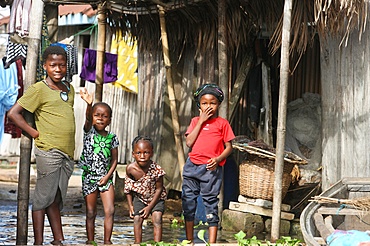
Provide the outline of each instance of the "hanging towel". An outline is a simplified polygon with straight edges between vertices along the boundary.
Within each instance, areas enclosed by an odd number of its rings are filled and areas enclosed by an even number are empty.
[[[10,18],[8,28],[8,30],[10,34],[14,34],[14,33],[18,34],[21,38],[26,37],[29,35],[29,16],[31,8],[32,2],[31,0],[14,0],[11,10],[10,14]]]
[[[18,94],[17,70],[17,68],[15,63],[11,64],[8,69],[5,69],[2,62],[0,62],[0,144],[2,141],[2,139],[4,131],[4,118],[6,111],[7,111],[15,104]]]
[[[80,77],[85,80],[92,82],[95,82],[96,78],[96,57],[97,53],[96,50],[94,50],[86,48],[84,54],[83,64],[82,65]],[[117,55],[115,54],[107,53],[106,51],[105,55],[104,70],[103,81],[104,83],[108,83],[116,81],[118,72],[117,71]]]

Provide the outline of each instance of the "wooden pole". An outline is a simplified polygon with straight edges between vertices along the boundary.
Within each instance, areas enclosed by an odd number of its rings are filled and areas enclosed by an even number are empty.
[[[32,144],[32,138],[23,134],[22,133],[20,144],[20,155],[18,184],[17,207],[17,222],[16,245],[27,245],[28,229],[28,215],[29,197],[30,175],[30,164]],[[41,36],[44,4],[42,0],[33,0],[30,12],[30,27],[27,45],[28,43],[26,62],[26,66],[24,84],[24,88],[25,90],[32,84],[36,82],[36,77],[37,65]],[[33,126],[34,122],[33,115],[25,110],[24,117],[28,123]]]
[[[183,168],[185,163],[185,159],[183,146],[179,123],[176,103],[176,99],[174,90],[174,86],[172,78],[172,72],[170,59],[168,41],[166,28],[165,15],[165,11],[162,6],[158,5],[160,21],[161,34],[163,54],[164,59],[164,63],[166,70],[167,85],[171,112],[173,128],[176,146],[177,150],[178,162],[179,167],[181,176],[182,177]]]
[[[223,90],[224,94],[224,102],[220,106],[219,112],[219,116],[223,118],[228,119],[229,94],[228,75],[228,66],[226,38],[226,0],[219,0],[218,3],[218,53],[219,87]],[[224,182],[222,182],[221,190],[219,196],[219,201],[218,210],[221,219],[222,217],[221,215],[223,210],[224,190]],[[222,167],[222,175],[224,175],[224,167]]]
[[[98,39],[97,48],[96,69],[96,78],[95,85],[96,83],[95,94],[95,102],[101,102],[102,100],[103,89],[104,77],[104,72],[105,52],[106,30],[106,8],[105,4],[106,2],[98,4]]]
[[[274,177],[273,210],[271,236],[272,243],[279,239],[280,229],[281,208],[282,196],[282,181],[284,162],[285,135],[286,131],[286,120],[287,100],[288,90],[289,68],[289,58],[290,36],[291,20],[292,4],[292,0],[285,0],[283,16],[282,39],[281,56],[280,79],[279,97],[278,114],[277,139],[276,149],[275,172]]]

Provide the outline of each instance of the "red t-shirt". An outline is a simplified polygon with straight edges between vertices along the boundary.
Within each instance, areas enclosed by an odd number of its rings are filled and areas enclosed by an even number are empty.
[[[198,136],[189,154],[190,160],[195,164],[206,164],[210,158],[217,157],[223,152],[225,148],[224,146],[225,142],[229,142],[235,138],[233,131],[229,123],[226,119],[219,117],[216,118],[207,120],[208,121],[204,122]],[[185,134],[187,136],[193,130],[199,119],[199,117],[194,117],[191,122]],[[222,160],[219,164],[221,166],[225,165],[226,160]]]

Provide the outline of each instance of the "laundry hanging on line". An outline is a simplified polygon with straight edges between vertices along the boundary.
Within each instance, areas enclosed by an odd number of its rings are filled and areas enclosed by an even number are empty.
[[[14,122],[10,120],[6,113],[4,121],[4,133],[10,134],[11,136],[11,138],[20,138],[21,136],[22,130],[14,124]],[[23,95],[24,89],[23,77],[24,69],[23,71],[22,61],[19,59],[15,61],[17,72],[18,91],[17,100]]]
[[[84,53],[84,57],[82,66],[80,76],[83,79],[91,82],[95,82],[96,78],[96,61],[97,51],[95,50],[90,49],[86,48]],[[103,82],[105,83],[116,82],[118,73],[117,68],[117,56],[118,55],[105,52],[104,73],[103,78]]]
[[[32,1],[28,0],[14,0],[11,10],[10,14],[10,18],[8,26],[8,32],[11,34],[16,34],[20,36],[21,38],[29,36],[30,21],[30,12],[32,4]]]
[[[9,68],[11,64],[15,62],[16,60],[21,59],[22,61],[23,66],[25,67],[26,63],[27,52],[27,48],[28,46],[23,44],[17,43],[12,42],[10,37],[9,35],[8,40],[5,56],[2,58],[4,67],[5,69]]]
[[[15,63],[13,63],[6,69],[4,68],[3,63],[0,62],[0,143],[1,143],[4,131],[4,118],[6,111],[7,111],[15,104],[18,94],[18,90],[19,88],[17,78],[17,68]]]

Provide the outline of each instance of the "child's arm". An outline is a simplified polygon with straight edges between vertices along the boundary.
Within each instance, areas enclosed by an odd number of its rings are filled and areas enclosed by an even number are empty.
[[[231,142],[229,141],[230,142],[225,142],[225,148],[223,152],[217,157],[211,158],[208,162],[207,166],[207,170],[215,170],[219,163],[225,159],[231,154],[233,149],[232,146]]]
[[[132,192],[128,193],[127,192],[126,196],[128,204],[129,210],[129,214],[130,218],[134,218],[134,214],[133,199]]]
[[[8,116],[16,126],[20,128],[27,133],[33,138],[37,138],[39,136],[39,132],[28,124],[22,114],[23,110],[24,110],[22,106],[21,106],[17,103],[16,102],[10,110],[9,110],[7,114]]]
[[[128,204],[129,210],[129,214],[130,218],[133,218],[134,217],[134,213],[133,200],[132,192],[128,192],[130,193],[126,193],[126,196]],[[126,175],[128,178],[131,174],[131,171],[130,164],[126,166]],[[128,179],[125,179],[125,183],[126,181]],[[126,187],[127,187],[126,183],[125,186]]]
[[[202,126],[202,124],[212,116],[212,112],[211,108],[209,108],[204,111],[203,112],[200,108],[199,111],[200,113],[199,118],[199,119],[192,131],[187,135],[186,136],[186,144],[190,149],[193,146],[198,136]]]
[[[163,176],[160,176],[156,182],[156,190],[152,200],[145,208],[140,211],[140,216],[145,219],[146,218],[149,216],[151,211],[155,205],[159,200],[161,196],[163,189]]]
[[[92,125],[92,106],[93,98],[91,94],[89,94],[86,88],[82,88],[84,89],[80,89],[80,95],[83,100],[87,103],[86,113],[86,117],[84,127],[84,131],[87,132],[91,129]]]
[[[99,181],[99,185],[104,185],[108,182],[109,178],[113,175],[113,173],[116,169],[118,161],[118,147],[111,149],[111,165],[109,170],[107,174]]]

